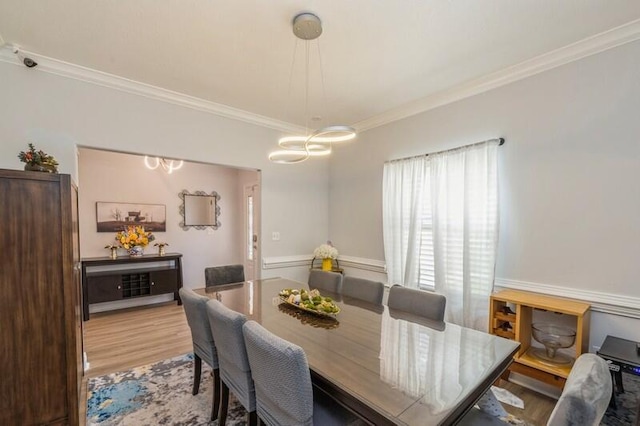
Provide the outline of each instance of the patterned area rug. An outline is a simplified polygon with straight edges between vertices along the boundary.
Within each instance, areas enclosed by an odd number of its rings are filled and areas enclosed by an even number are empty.
[[[211,370],[204,362],[202,368],[202,379],[198,395],[193,396],[191,392],[193,381],[193,356],[189,354],[140,367],[127,371],[89,379],[88,386],[87,425],[114,426],[165,425],[216,425],[218,421],[210,422],[213,379],[211,375]],[[227,425],[244,426],[246,422],[246,412],[231,393]]]
[[[640,403],[640,377],[635,376],[628,374],[622,373],[624,393],[616,395],[616,400],[617,408],[609,407],[600,425],[613,426],[634,425],[635,423],[638,407]]]

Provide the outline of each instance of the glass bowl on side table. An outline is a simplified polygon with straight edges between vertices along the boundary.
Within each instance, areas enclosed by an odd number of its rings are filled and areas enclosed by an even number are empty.
[[[531,325],[533,338],[538,342],[544,345],[545,349],[535,349],[532,354],[542,361],[554,365],[564,365],[573,363],[574,359],[566,355],[557,352],[558,349],[571,347],[575,343],[576,335],[576,331],[562,326],[544,323],[534,323]]]

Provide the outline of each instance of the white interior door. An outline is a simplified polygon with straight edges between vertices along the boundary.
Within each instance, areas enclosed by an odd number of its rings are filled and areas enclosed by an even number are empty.
[[[258,227],[259,223],[258,217],[259,205],[257,194],[258,184],[250,184],[244,186],[244,224],[244,258],[245,280],[253,280],[259,278],[258,262],[260,250],[259,231]]]

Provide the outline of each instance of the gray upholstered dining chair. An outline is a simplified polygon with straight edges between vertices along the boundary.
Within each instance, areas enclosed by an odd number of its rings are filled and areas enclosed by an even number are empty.
[[[561,395],[552,412],[546,426],[595,426],[599,425],[608,406],[612,390],[611,376],[606,361],[595,354],[588,353],[580,356],[575,362],[568,377]],[[464,426],[503,426],[509,424],[474,407],[465,416],[458,425]]]
[[[313,388],[308,363],[303,349],[273,334],[254,321],[247,321],[243,327],[247,352],[255,385],[257,413],[261,421],[270,426],[287,425],[345,425],[353,423],[358,418],[320,390]]]
[[[241,282],[245,281],[244,268],[242,264],[237,264],[233,265],[225,265],[205,268],[205,287]]]
[[[612,384],[611,377],[607,362],[595,354],[588,353],[580,356],[575,362],[568,377],[561,395],[548,421],[547,426],[562,426],[569,425],[594,426],[599,425],[609,403],[612,390]]]
[[[247,423],[251,426],[257,425],[255,391],[245,345],[242,328],[246,320],[246,316],[228,308],[216,300],[210,300],[207,304],[207,312],[212,333],[214,337],[218,353],[221,385],[222,390],[219,420],[219,425],[224,426],[226,422],[230,388],[248,413]]]
[[[350,297],[374,304],[378,305],[382,304],[384,292],[384,283],[360,278],[345,276],[342,285],[342,295]]]
[[[220,382],[218,357],[207,315],[206,305],[209,300],[207,296],[201,296],[189,289],[183,287],[179,290],[179,294],[184,306],[187,321],[191,331],[194,359],[194,378],[192,395],[198,395],[201,378],[201,368],[203,359],[213,370],[214,383],[213,390],[211,420],[217,419],[220,399]]]
[[[395,285],[390,288],[387,304],[390,310],[397,310],[436,321],[443,321],[445,312],[446,302],[445,296],[427,291],[407,288],[399,285]]]
[[[309,275],[308,284],[310,289],[317,289],[321,291],[323,290],[338,294],[341,293],[342,287],[342,274],[328,271],[315,270],[311,270]]]

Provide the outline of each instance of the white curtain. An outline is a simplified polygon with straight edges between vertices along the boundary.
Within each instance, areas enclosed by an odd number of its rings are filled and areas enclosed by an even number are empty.
[[[447,297],[446,320],[463,326],[486,331],[488,326],[488,312],[489,296],[493,288],[498,229],[497,139],[429,156],[435,269],[435,291]]]
[[[385,163],[383,178],[383,229],[384,247],[389,285],[399,284],[414,288],[418,287],[420,268],[419,256],[421,244],[421,232],[424,206],[425,190],[429,190],[429,162],[427,156],[423,156],[393,162]]]

